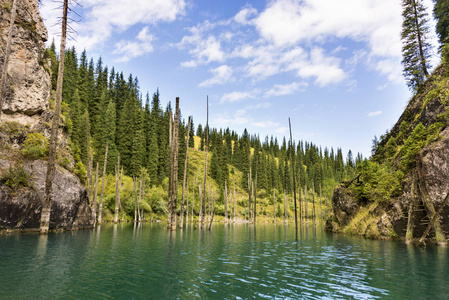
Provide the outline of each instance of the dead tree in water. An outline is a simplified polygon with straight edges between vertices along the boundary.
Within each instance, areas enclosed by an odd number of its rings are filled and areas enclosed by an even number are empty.
[[[199,223],[202,224],[203,222],[203,205],[202,201],[203,203],[202,194],[202,187],[200,183],[199,186],[199,213],[198,217],[199,219]]]
[[[308,222],[308,208],[307,193],[307,185],[305,185],[304,190],[305,198],[304,202],[305,200],[305,221]]]
[[[169,187],[169,208],[168,229],[176,230],[176,220],[177,198],[177,190],[178,168],[178,151],[179,141],[178,137],[179,123],[179,97],[177,97],[176,100],[175,116],[173,121],[172,132],[169,133],[170,140],[169,144],[170,162]],[[172,122],[171,113],[170,114],[170,123]]]
[[[49,229],[51,207],[52,201],[52,187],[56,165],[56,158],[57,140],[61,109],[63,80],[65,53],[65,48],[67,33],[67,17],[69,8],[68,5],[68,0],[64,0],[63,5],[62,30],[60,49],[60,60],[59,62],[57,83],[54,116],[52,122],[51,133],[47,166],[47,171],[45,183],[45,191],[42,205],[40,225],[40,231],[43,233],[47,233]]]
[[[251,158],[250,161],[250,167],[249,171],[250,171],[248,175],[248,223],[251,223],[251,196],[252,192],[251,188],[252,184],[251,169]]]
[[[93,195],[92,207],[94,218],[94,223],[96,219],[97,199],[97,195],[98,179],[98,171],[99,165],[98,161],[96,165],[95,178],[95,182],[94,186]]]
[[[287,192],[285,188],[284,191],[284,222],[287,222],[288,221],[287,210]]]
[[[313,209],[313,220],[315,224],[316,222],[316,216],[315,201],[315,197],[314,182],[312,182],[312,193]]]
[[[256,155],[255,170],[255,176],[254,191],[254,215],[253,220],[254,218],[254,224],[256,223],[257,211],[256,204],[257,206],[257,176],[258,160]]]
[[[108,143],[107,141],[105,152],[104,162],[103,171],[102,183],[100,200],[99,207],[98,220],[98,224],[101,224],[102,220],[102,213],[103,201],[104,189],[106,174],[107,161],[108,151]]]
[[[189,221],[189,185],[187,180],[187,186],[186,201],[186,225]]]
[[[301,168],[301,163],[299,159],[298,176],[298,188],[299,194],[298,192],[299,202],[299,218],[301,223],[303,221],[302,206],[302,201],[301,197],[302,193],[301,184],[300,178],[301,178],[300,174]],[[299,156],[299,153],[298,154]]]
[[[7,43],[6,48],[4,54],[4,60],[2,72],[0,82],[0,120],[1,122],[4,97],[6,87],[7,71],[9,62],[9,58],[11,50],[11,42],[12,44],[14,26],[16,15],[17,8],[17,4],[20,0],[14,0],[13,3],[11,11],[10,25],[8,33]],[[62,43],[62,38],[61,41]]]
[[[297,228],[297,212],[296,193],[295,172],[294,159],[294,150],[292,136],[290,119],[289,117],[290,140],[291,150],[292,167],[293,183],[293,191],[294,201],[295,219],[295,228]]]
[[[225,218],[224,222],[227,223],[228,221],[228,211],[227,194],[227,182],[225,179],[224,199],[224,204],[225,208],[224,206],[225,212]]]
[[[208,96],[207,99],[207,115],[205,132],[206,134],[205,152],[204,171],[204,179],[203,183],[204,187],[204,198],[206,195],[206,187],[207,171],[207,167],[208,147],[208,142],[209,128],[208,121],[209,117],[208,102]],[[201,226],[204,226],[205,224],[206,204],[205,199],[202,199],[202,207],[199,212],[202,212],[201,219]]]
[[[135,205],[134,218],[134,222],[137,223],[138,219],[138,210],[139,212],[138,206],[138,202],[137,185],[137,176],[133,176],[134,187],[135,195]]]
[[[115,168],[116,177],[115,184],[116,189],[115,200],[115,208],[114,219],[114,223],[118,223],[118,217],[120,198],[119,196],[120,192],[120,157],[118,154],[117,160],[117,164]]]
[[[188,120],[187,130],[186,145],[186,150],[184,166],[183,180],[182,195],[182,199],[180,215],[180,222],[179,227],[183,229],[184,217],[184,212],[185,194],[185,190],[187,173],[188,155],[189,141],[190,133],[190,129],[191,117],[189,117]]]
[[[276,201],[275,192],[275,188],[273,188],[273,209],[274,223],[276,223]]]
[[[235,207],[235,197],[236,199],[235,195],[236,197],[235,186],[235,180],[234,182],[234,188],[233,203],[233,221],[235,224],[235,214],[236,216]]]

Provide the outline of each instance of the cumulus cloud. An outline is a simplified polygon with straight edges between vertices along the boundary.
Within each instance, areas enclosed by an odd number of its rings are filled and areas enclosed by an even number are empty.
[[[117,0],[113,1],[107,0],[78,0],[78,2],[83,8],[84,14],[80,23],[72,25],[79,35],[76,38],[78,44],[83,48],[90,49],[104,45],[110,39],[113,34],[124,32],[135,25],[153,25],[162,22],[172,22],[179,16],[184,14],[186,5],[184,0],[154,0],[150,1],[144,0],[133,0],[131,6],[129,1],[125,0]],[[42,0],[42,16],[47,20],[45,25],[49,26],[55,24],[60,14],[60,10],[54,9],[61,4],[55,4],[50,0]],[[55,36],[55,33],[49,37]],[[52,34],[52,29],[49,33]]]
[[[153,51],[153,47],[152,42],[154,40],[154,36],[148,33],[148,27],[144,27],[138,34],[135,40],[131,41],[127,40],[122,40],[117,43],[114,53],[122,55],[118,61],[127,61],[131,59]]]
[[[232,76],[233,72],[232,68],[227,65],[222,65],[222,66],[209,70],[213,73],[213,77],[200,83],[198,87],[206,87],[218,84],[223,84],[232,81]]]
[[[304,82],[292,82],[294,83],[280,85],[282,84],[275,84],[271,89],[266,92],[265,97],[289,95],[294,93],[298,91],[303,91],[307,88],[308,84]]]

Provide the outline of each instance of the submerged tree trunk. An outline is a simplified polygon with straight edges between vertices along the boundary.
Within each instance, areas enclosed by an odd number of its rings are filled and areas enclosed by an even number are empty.
[[[258,160],[256,155],[255,173],[255,178],[254,189],[254,215],[253,220],[254,218],[254,224],[256,223],[257,213],[257,176]]]
[[[275,192],[275,188],[273,188],[273,209],[274,223],[276,223],[276,201]]]
[[[87,155],[88,163],[87,182],[87,192],[89,201],[92,201],[92,196],[91,198],[92,192],[92,176],[93,158],[93,151],[90,156],[89,158],[89,153]],[[89,151],[89,148],[87,148],[88,150]]]
[[[236,196],[235,187],[235,180],[234,182],[234,187],[233,202],[233,221],[235,224],[235,217],[236,213],[235,208],[235,200]]]
[[[308,208],[307,193],[307,185],[305,185],[304,190],[305,200],[304,198],[305,204],[305,221],[308,222]]]
[[[228,211],[227,194],[227,183],[225,179],[224,199],[225,211],[225,218],[224,222],[227,223],[228,221]]]
[[[291,151],[291,155],[292,163],[291,161],[292,166],[292,170],[293,186],[294,207],[295,224],[295,228],[297,228],[297,212],[296,193],[295,172],[294,155],[294,150],[292,137],[291,126],[290,117],[289,120],[290,138]]]
[[[252,191],[251,189],[252,185],[251,168],[251,158],[250,161],[250,168],[248,176],[248,221],[250,224],[252,220],[251,219],[251,199]]]
[[[209,128],[208,121],[209,117],[208,102],[208,96],[207,99],[207,110],[206,129],[206,135],[205,152],[204,171],[204,179],[203,183],[204,187],[204,194],[206,194],[206,187],[207,171],[207,167],[208,147],[208,142]],[[202,204],[202,210],[201,208],[202,213],[205,214],[206,209],[205,204],[205,199],[203,199]],[[205,219],[204,215],[203,215],[202,214],[201,221],[201,226],[204,226]]]
[[[199,213],[198,217],[200,219],[198,220],[200,224],[203,224],[203,201],[204,201],[202,197],[202,187],[200,183],[199,185]]]
[[[316,222],[316,216],[315,201],[315,195],[314,184],[312,181],[312,193],[313,209],[313,220],[315,224]]]
[[[100,200],[99,207],[98,220],[98,224],[101,224],[102,220],[102,215],[103,199],[105,182],[106,174],[107,161],[108,151],[108,143],[107,141],[105,152],[104,162],[103,171],[102,183]]]
[[[187,129],[186,146],[186,150],[184,166],[183,180],[182,195],[182,199],[180,215],[180,222],[179,227],[183,229],[184,219],[184,212],[185,194],[185,190],[187,174],[188,156],[189,142],[190,132],[190,128],[191,118],[189,115]]]
[[[301,184],[300,177],[301,179],[300,173],[301,167],[301,163],[299,160],[298,175],[298,188],[299,194],[298,192],[299,202],[299,218],[301,223],[303,221],[302,206],[302,199],[301,197],[302,193]]]
[[[98,179],[98,173],[99,163],[97,162],[96,166],[95,177],[95,181],[93,193],[93,197],[92,206],[93,210],[94,220],[96,220],[97,214],[96,216],[97,204],[97,197]]]
[[[117,160],[117,164],[115,170],[116,175],[115,186],[116,187],[115,200],[114,223],[118,223],[119,202],[120,201],[119,196],[119,192],[120,186],[119,188],[120,182],[120,157],[118,154]]]
[[[287,212],[287,192],[285,188],[284,191],[284,222],[287,222],[288,221]]]
[[[137,177],[135,176],[133,176],[134,187],[135,195],[135,205],[134,218],[134,222],[137,223],[138,219],[138,203],[137,186]]]
[[[40,225],[40,231],[43,233],[47,233],[49,229],[52,195],[52,187],[56,165],[56,158],[57,140],[61,108],[62,97],[63,75],[64,71],[65,49],[67,29],[68,0],[64,0],[63,6],[62,29],[60,49],[60,56],[55,103],[54,116],[52,122],[51,133],[47,166],[47,171],[45,185],[45,192],[42,207]]]
[[[4,60],[2,72],[0,82],[0,123],[2,118],[2,113],[4,100],[4,96],[6,87],[7,71],[9,62],[9,58],[11,50],[11,46],[13,35],[14,25],[16,16],[17,6],[19,0],[14,0],[13,3],[11,11],[10,27],[9,28],[6,48],[4,54]],[[62,39],[61,42],[62,44]]]
[[[176,105],[172,131],[170,134],[171,141],[170,144],[170,174],[171,182],[169,186],[170,187],[169,198],[169,215],[168,226],[170,230],[176,230],[176,224],[177,220],[176,216],[177,202],[177,193],[178,171],[178,150],[179,142],[178,138],[179,122],[179,97],[176,97]],[[169,121],[172,122],[171,116]]]

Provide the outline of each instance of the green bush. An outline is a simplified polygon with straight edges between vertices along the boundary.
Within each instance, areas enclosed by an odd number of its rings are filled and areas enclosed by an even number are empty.
[[[48,153],[48,140],[41,134],[43,133],[31,133],[31,135],[30,133],[25,141],[24,140],[23,146],[21,151],[24,156],[29,159],[38,159],[46,157]]]
[[[15,191],[20,187],[29,187],[30,185],[29,178],[28,180],[28,175],[25,170],[24,171],[23,165],[19,165],[15,166],[10,166],[8,170],[8,171],[3,178],[3,180],[7,186],[8,186]]]

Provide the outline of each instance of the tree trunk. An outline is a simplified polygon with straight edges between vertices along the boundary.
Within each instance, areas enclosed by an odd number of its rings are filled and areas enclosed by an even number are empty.
[[[236,213],[235,208],[235,197],[236,199],[235,195],[236,197],[235,186],[235,180],[234,182],[234,188],[233,203],[233,221],[235,224],[235,217]]]
[[[9,58],[11,50],[11,46],[13,35],[14,25],[16,16],[17,6],[19,0],[14,0],[13,3],[11,11],[11,15],[10,24],[5,52],[3,67],[0,82],[0,121],[1,123],[4,98],[5,91],[6,87],[7,71],[9,62]],[[61,38],[61,42],[62,44],[62,40]]]
[[[290,138],[291,152],[291,158],[293,183],[293,187],[294,205],[295,225],[295,228],[297,228],[297,212],[296,193],[295,174],[294,154],[294,150],[292,137],[291,126],[290,117],[289,119]]]
[[[93,193],[93,197],[92,206],[93,210],[94,220],[96,220],[97,214],[96,216],[97,202],[97,197],[98,179],[98,173],[99,163],[97,162],[95,174],[95,183]]]
[[[177,192],[178,170],[178,150],[179,142],[178,138],[179,122],[179,97],[176,97],[175,117],[174,115],[172,132],[170,134],[171,138],[170,147],[170,176],[171,180],[169,196],[169,221],[168,226],[172,231],[176,230],[177,214],[176,216],[177,202]],[[171,117],[170,118],[170,122],[172,122]]]
[[[91,198],[92,192],[92,176],[93,158],[93,153],[92,151],[90,158],[89,156],[89,152],[87,156],[88,160],[88,164],[87,183],[87,192],[89,201],[91,201],[92,197]]]
[[[273,208],[274,223],[276,223],[276,201],[275,192],[275,188],[273,188],[273,206],[274,210]]]
[[[64,68],[65,50],[66,38],[67,22],[68,6],[68,0],[64,0],[63,6],[62,29],[60,49],[60,59],[58,73],[54,115],[52,122],[51,134],[49,146],[49,150],[47,166],[47,172],[45,184],[45,192],[42,207],[40,225],[40,229],[42,233],[47,233],[49,229],[52,195],[52,187],[56,165],[56,159],[57,139],[61,109],[62,95],[63,78]]]
[[[189,185],[187,180],[187,186],[186,201],[187,202],[186,205],[186,225],[189,221]]]
[[[205,153],[204,172],[204,183],[203,181],[204,189],[204,194],[206,194],[206,187],[207,171],[207,167],[208,147],[208,142],[209,128],[208,121],[209,117],[208,102],[208,96],[207,99],[207,110],[206,129],[206,134]],[[205,202],[203,199],[202,203],[202,207],[203,206],[201,210],[204,215],[205,213]],[[205,219],[204,216],[202,216],[201,221],[201,226],[204,226]]]
[[[287,220],[287,192],[285,188],[284,191],[284,222],[287,222],[288,218]]]
[[[118,223],[119,202],[120,201],[119,196],[119,192],[120,186],[119,188],[120,182],[120,157],[118,154],[117,161],[117,165],[115,169],[116,175],[115,188],[116,186],[115,201],[115,206],[114,223]]]
[[[137,177],[135,176],[133,176],[134,187],[135,195],[135,205],[134,218],[134,222],[137,223],[138,217],[138,203],[137,186]]]
[[[251,188],[252,184],[251,171],[251,158],[250,161],[250,171],[248,175],[248,223],[251,223],[251,195],[252,193]]]
[[[320,223],[323,219],[322,205],[321,190],[321,182],[320,184],[319,198],[320,210]]]
[[[224,222],[227,223],[228,221],[228,211],[227,194],[227,183],[225,179],[224,199],[225,211],[225,218]]]
[[[254,224],[256,224],[257,212],[257,176],[258,160],[256,155],[255,173],[254,193],[254,215],[253,220],[254,218]]]
[[[315,195],[314,184],[312,181],[312,193],[313,209],[313,220],[315,224],[316,222],[316,214],[315,203],[314,199],[315,201]]]
[[[419,24],[419,19],[415,0],[412,0],[415,18],[414,18],[416,29],[418,41],[418,45],[421,63],[422,68],[425,76],[428,78],[429,74],[427,70],[426,62],[424,54],[422,40],[421,31],[421,27]]]
[[[306,184],[304,188],[304,192],[305,200],[304,198],[305,204],[305,221],[308,222],[308,208],[307,193],[307,186]]]
[[[301,166],[301,162],[299,162],[298,173],[298,188],[299,194],[298,192],[299,202],[299,218],[301,223],[303,221],[302,206],[302,201],[301,197],[302,193],[301,187],[300,174]]]
[[[202,197],[202,187],[200,183],[199,186],[199,211],[198,220],[200,224],[203,224],[203,204],[202,202],[204,201]]]
[[[182,199],[180,215],[180,222],[179,227],[183,229],[184,219],[184,212],[185,194],[185,190],[187,174],[188,155],[190,131],[191,116],[188,119],[187,131],[186,144],[186,150],[184,166],[183,180],[182,195]]]
[[[98,220],[98,224],[101,224],[102,220],[102,215],[103,199],[105,182],[106,174],[107,161],[108,151],[108,143],[107,141],[105,152],[104,162],[103,171],[102,183],[100,200],[99,207]]]
[[[418,245],[422,244],[424,240],[427,236],[429,233],[431,228],[434,227],[434,223],[439,221],[438,220],[438,218],[443,209],[448,202],[449,200],[449,191],[448,193],[438,209],[433,216],[431,220],[422,236],[419,240]],[[444,237],[439,243],[447,243],[446,239]],[[443,233],[442,233],[443,235],[445,234]],[[437,241],[438,242],[438,238]]]

